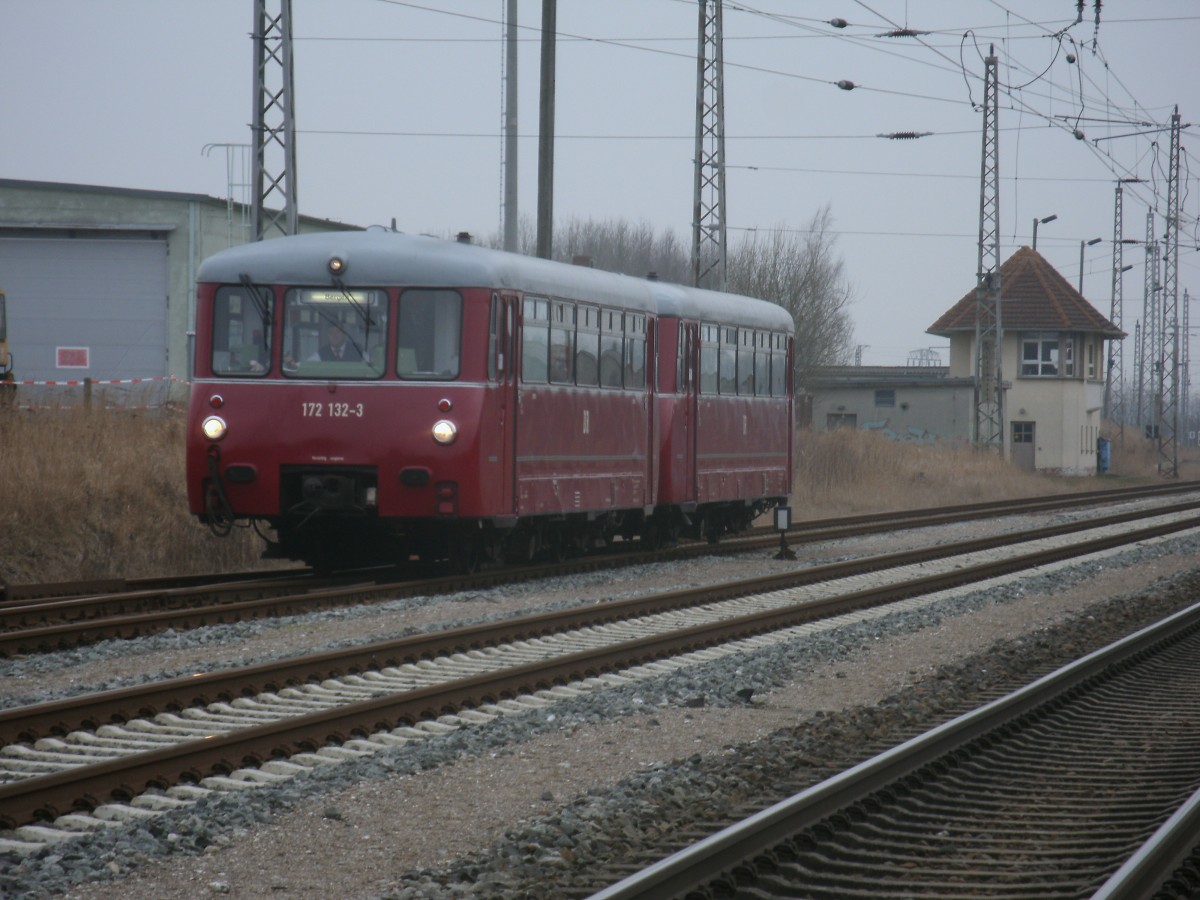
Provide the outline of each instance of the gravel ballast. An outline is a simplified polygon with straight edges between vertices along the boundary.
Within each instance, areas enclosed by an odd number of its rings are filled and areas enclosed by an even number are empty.
[[[280,785],[206,798],[194,807],[48,849],[28,858],[2,860],[0,896],[96,898],[285,897],[545,897],[594,887],[596,869],[613,859],[646,862],[661,838],[818,781],[976,704],[1193,601],[1198,538],[1190,534],[958,595],[929,605],[565,699],[530,711],[378,753],[371,758],[320,768]],[[6,663],[1,667],[5,706],[189,671],[189,666],[249,661],[430,627],[570,603],[597,601],[663,585],[731,577],[782,564],[761,558],[656,567],[637,572],[563,579],[539,587],[401,605],[308,617],[277,625],[254,624],[147,639],[142,647],[102,646]],[[853,552],[887,552],[888,542],[959,539],[929,530],[876,541]],[[810,561],[835,551],[806,547]]]

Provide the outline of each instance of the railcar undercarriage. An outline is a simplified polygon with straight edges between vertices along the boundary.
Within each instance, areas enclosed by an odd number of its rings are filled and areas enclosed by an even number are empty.
[[[370,509],[302,509],[288,516],[251,520],[267,544],[263,558],[299,560],[319,570],[328,571],[383,564],[443,564],[455,572],[471,572],[488,565],[522,565],[566,560],[620,543],[634,542],[651,551],[676,543],[681,537],[717,543],[723,536],[744,531],[754,519],[777,504],[777,500],[702,505],[689,512],[673,506],[661,506],[648,515],[639,510],[501,519],[381,519]],[[331,491],[342,492],[345,486],[329,485]],[[273,538],[264,533],[264,527],[274,532]]]

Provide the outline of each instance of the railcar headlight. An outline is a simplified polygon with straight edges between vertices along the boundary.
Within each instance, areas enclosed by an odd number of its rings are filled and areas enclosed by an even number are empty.
[[[447,419],[443,419],[436,422],[432,428],[432,435],[435,441],[440,444],[447,445],[453,443],[457,435],[457,425],[452,421]]]
[[[203,420],[201,427],[203,433],[210,441],[219,441],[224,437],[227,431],[227,424],[224,419],[218,416],[209,416]]]

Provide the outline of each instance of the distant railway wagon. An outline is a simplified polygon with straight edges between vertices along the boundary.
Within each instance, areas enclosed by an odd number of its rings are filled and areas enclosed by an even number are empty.
[[[219,534],[239,523],[254,523],[269,541],[268,554],[329,568],[371,561],[444,560],[465,571],[483,562],[557,557],[621,537],[658,545],[684,534],[718,539],[786,500],[791,488],[793,323],[788,313],[772,303],[494,251],[472,244],[377,231],[287,237],[233,248],[210,258],[199,267],[195,367],[189,414],[187,472],[190,510]]]

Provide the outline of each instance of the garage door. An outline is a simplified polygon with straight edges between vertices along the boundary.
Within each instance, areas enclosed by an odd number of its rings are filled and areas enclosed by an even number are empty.
[[[10,348],[17,380],[125,379],[157,377],[167,374],[167,317],[168,275],[166,239],[159,235],[135,236],[90,233],[85,236],[0,235],[0,287],[7,295]]]

